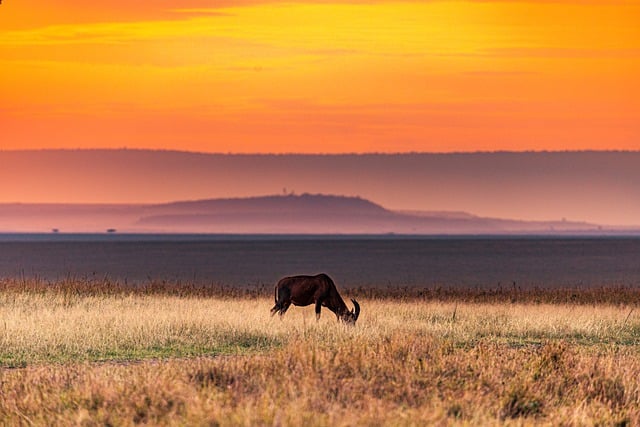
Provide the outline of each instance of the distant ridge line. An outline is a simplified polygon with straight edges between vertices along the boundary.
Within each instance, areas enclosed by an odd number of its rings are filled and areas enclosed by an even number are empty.
[[[117,148],[99,147],[97,148],[45,148],[23,149],[0,149],[0,153],[28,153],[51,152],[132,152],[165,153],[224,156],[329,156],[392,156],[415,155],[457,155],[510,154],[586,154],[591,153],[596,154],[600,153],[625,154],[640,154],[640,149],[633,150],[625,149],[617,149],[597,150],[593,149],[573,150],[487,150],[465,151],[409,151],[387,152],[333,152],[329,153],[315,152],[222,152],[195,151],[174,149],[155,149],[130,147]]]

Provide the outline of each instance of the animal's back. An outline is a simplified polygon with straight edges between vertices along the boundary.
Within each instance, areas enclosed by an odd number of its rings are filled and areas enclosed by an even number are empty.
[[[282,297],[291,298],[296,305],[307,305],[312,303],[319,298],[323,298],[332,292],[335,287],[334,283],[326,273],[321,273],[313,276],[309,275],[299,275],[286,277],[280,280],[276,286],[276,301],[282,300]]]
[[[294,284],[313,283],[311,284],[324,283],[333,284],[333,280],[325,273],[321,273],[316,275],[297,275],[285,277],[279,280],[277,284],[276,283],[276,288],[281,288],[288,285]]]

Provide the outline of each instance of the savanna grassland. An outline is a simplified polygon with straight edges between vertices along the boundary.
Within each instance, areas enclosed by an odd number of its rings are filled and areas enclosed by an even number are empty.
[[[312,307],[292,307],[282,321],[268,315],[273,302],[270,289],[237,290],[161,284],[132,287],[109,283],[77,282],[0,281],[0,424],[5,425],[423,425],[463,424],[470,425],[640,425],[640,291],[636,289],[546,290],[467,290],[417,289],[385,292],[356,289],[342,292],[344,297],[357,297],[363,309],[356,328],[338,324],[334,315],[325,309],[317,324]]]

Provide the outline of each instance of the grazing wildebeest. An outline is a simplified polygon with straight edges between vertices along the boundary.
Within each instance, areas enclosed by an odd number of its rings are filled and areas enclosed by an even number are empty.
[[[275,304],[271,311],[272,316],[278,313],[282,317],[292,303],[297,306],[306,306],[315,303],[316,320],[320,319],[321,306],[325,306],[337,315],[338,321],[342,321],[349,324],[355,324],[360,312],[360,307],[356,300],[351,299],[355,307],[350,311],[339,294],[333,281],[327,274],[319,274],[314,276],[301,275],[297,276],[286,277],[278,281],[275,287]]]

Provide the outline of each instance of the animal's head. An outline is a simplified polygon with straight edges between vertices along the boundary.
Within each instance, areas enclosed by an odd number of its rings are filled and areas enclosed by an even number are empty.
[[[342,316],[341,319],[344,323],[352,325],[354,325],[358,318],[360,313],[360,307],[358,303],[355,299],[351,299],[352,303],[354,304],[354,308],[350,311],[345,312]]]

